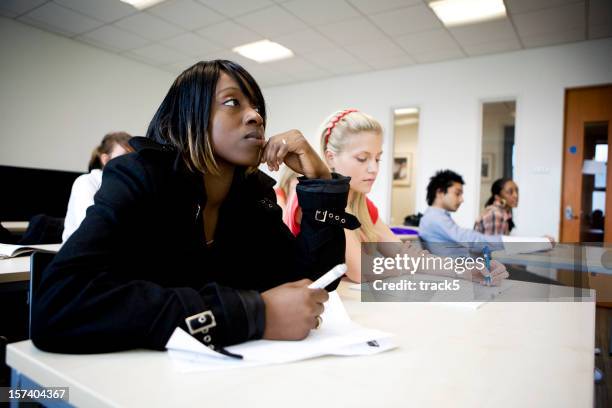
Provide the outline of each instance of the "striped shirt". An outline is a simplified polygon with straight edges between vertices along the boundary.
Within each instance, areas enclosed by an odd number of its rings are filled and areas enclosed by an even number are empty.
[[[474,226],[474,230],[487,235],[510,235],[510,222],[512,219],[512,212],[498,202],[496,201],[491,205],[487,206],[482,214],[476,221]]]

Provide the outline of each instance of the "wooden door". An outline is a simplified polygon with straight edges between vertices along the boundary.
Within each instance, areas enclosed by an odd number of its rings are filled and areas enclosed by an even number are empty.
[[[593,161],[596,149],[600,150],[607,143],[608,157],[612,157],[612,85],[566,89],[565,102],[565,126],[561,208],[560,241],[568,243],[577,242],[591,242],[595,241],[612,242],[612,187],[606,193],[606,186],[612,186],[612,171],[608,165],[605,176],[599,176],[598,187],[594,175],[583,174],[583,170],[587,173],[594,167],[592,161],[585,164],[585,160]],[[605,193],[605,202],[604,221],[600,222],[598,214],[593,203],[603,197]],[[601,187],[602,182],[605,179],[605,187]]]

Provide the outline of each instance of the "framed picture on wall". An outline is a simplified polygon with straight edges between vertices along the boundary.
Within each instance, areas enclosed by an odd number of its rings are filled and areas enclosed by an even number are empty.
[[[481,168],[481,181],[487,182],[492,181],[494,177],[493,173],[494,159],[494,153],[483,153],[482,157]]]
[[[395,152],[393,162],[392,175],[393,173],[393,185],[398,186],[410,186],[411,174],[412,158],[412,154],[407,152]]]

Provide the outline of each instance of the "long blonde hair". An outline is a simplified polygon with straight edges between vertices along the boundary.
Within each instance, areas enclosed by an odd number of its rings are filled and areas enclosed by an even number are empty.
[[[300,175],[287,166],[285,165],[281,171],[277,186],[285,193],[285,197],[288,198],[291,192],[291,184],[292,180],[300,176]]]
[[[338,111],[328,117],[322,124],[320,133],[321,137],[321,153],[324,159],[326,151],[330,151],[336,154],[340,153],[345,149],[351,135],[366,131],[377,133],[382,135],[383,131],[382,127],[378,121],[369,115],[354,109],[346,109],[348,110]],[[376,232],[367,207],[365,194],[353,191],[352,198],[348,203],[347,208],[347,212],[351,213],[357,217],[361,224],[359,231],[364,239],[360,241],[378,242],[379,238]]]

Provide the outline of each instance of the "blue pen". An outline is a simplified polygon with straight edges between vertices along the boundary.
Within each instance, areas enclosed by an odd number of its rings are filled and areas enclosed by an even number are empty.
[[[488,273],[485,277],[485,283],[488,285],[492,284],[491,283],[491,252],[488,246],[483,247],[483,255],[485,262],[485,267]]]

